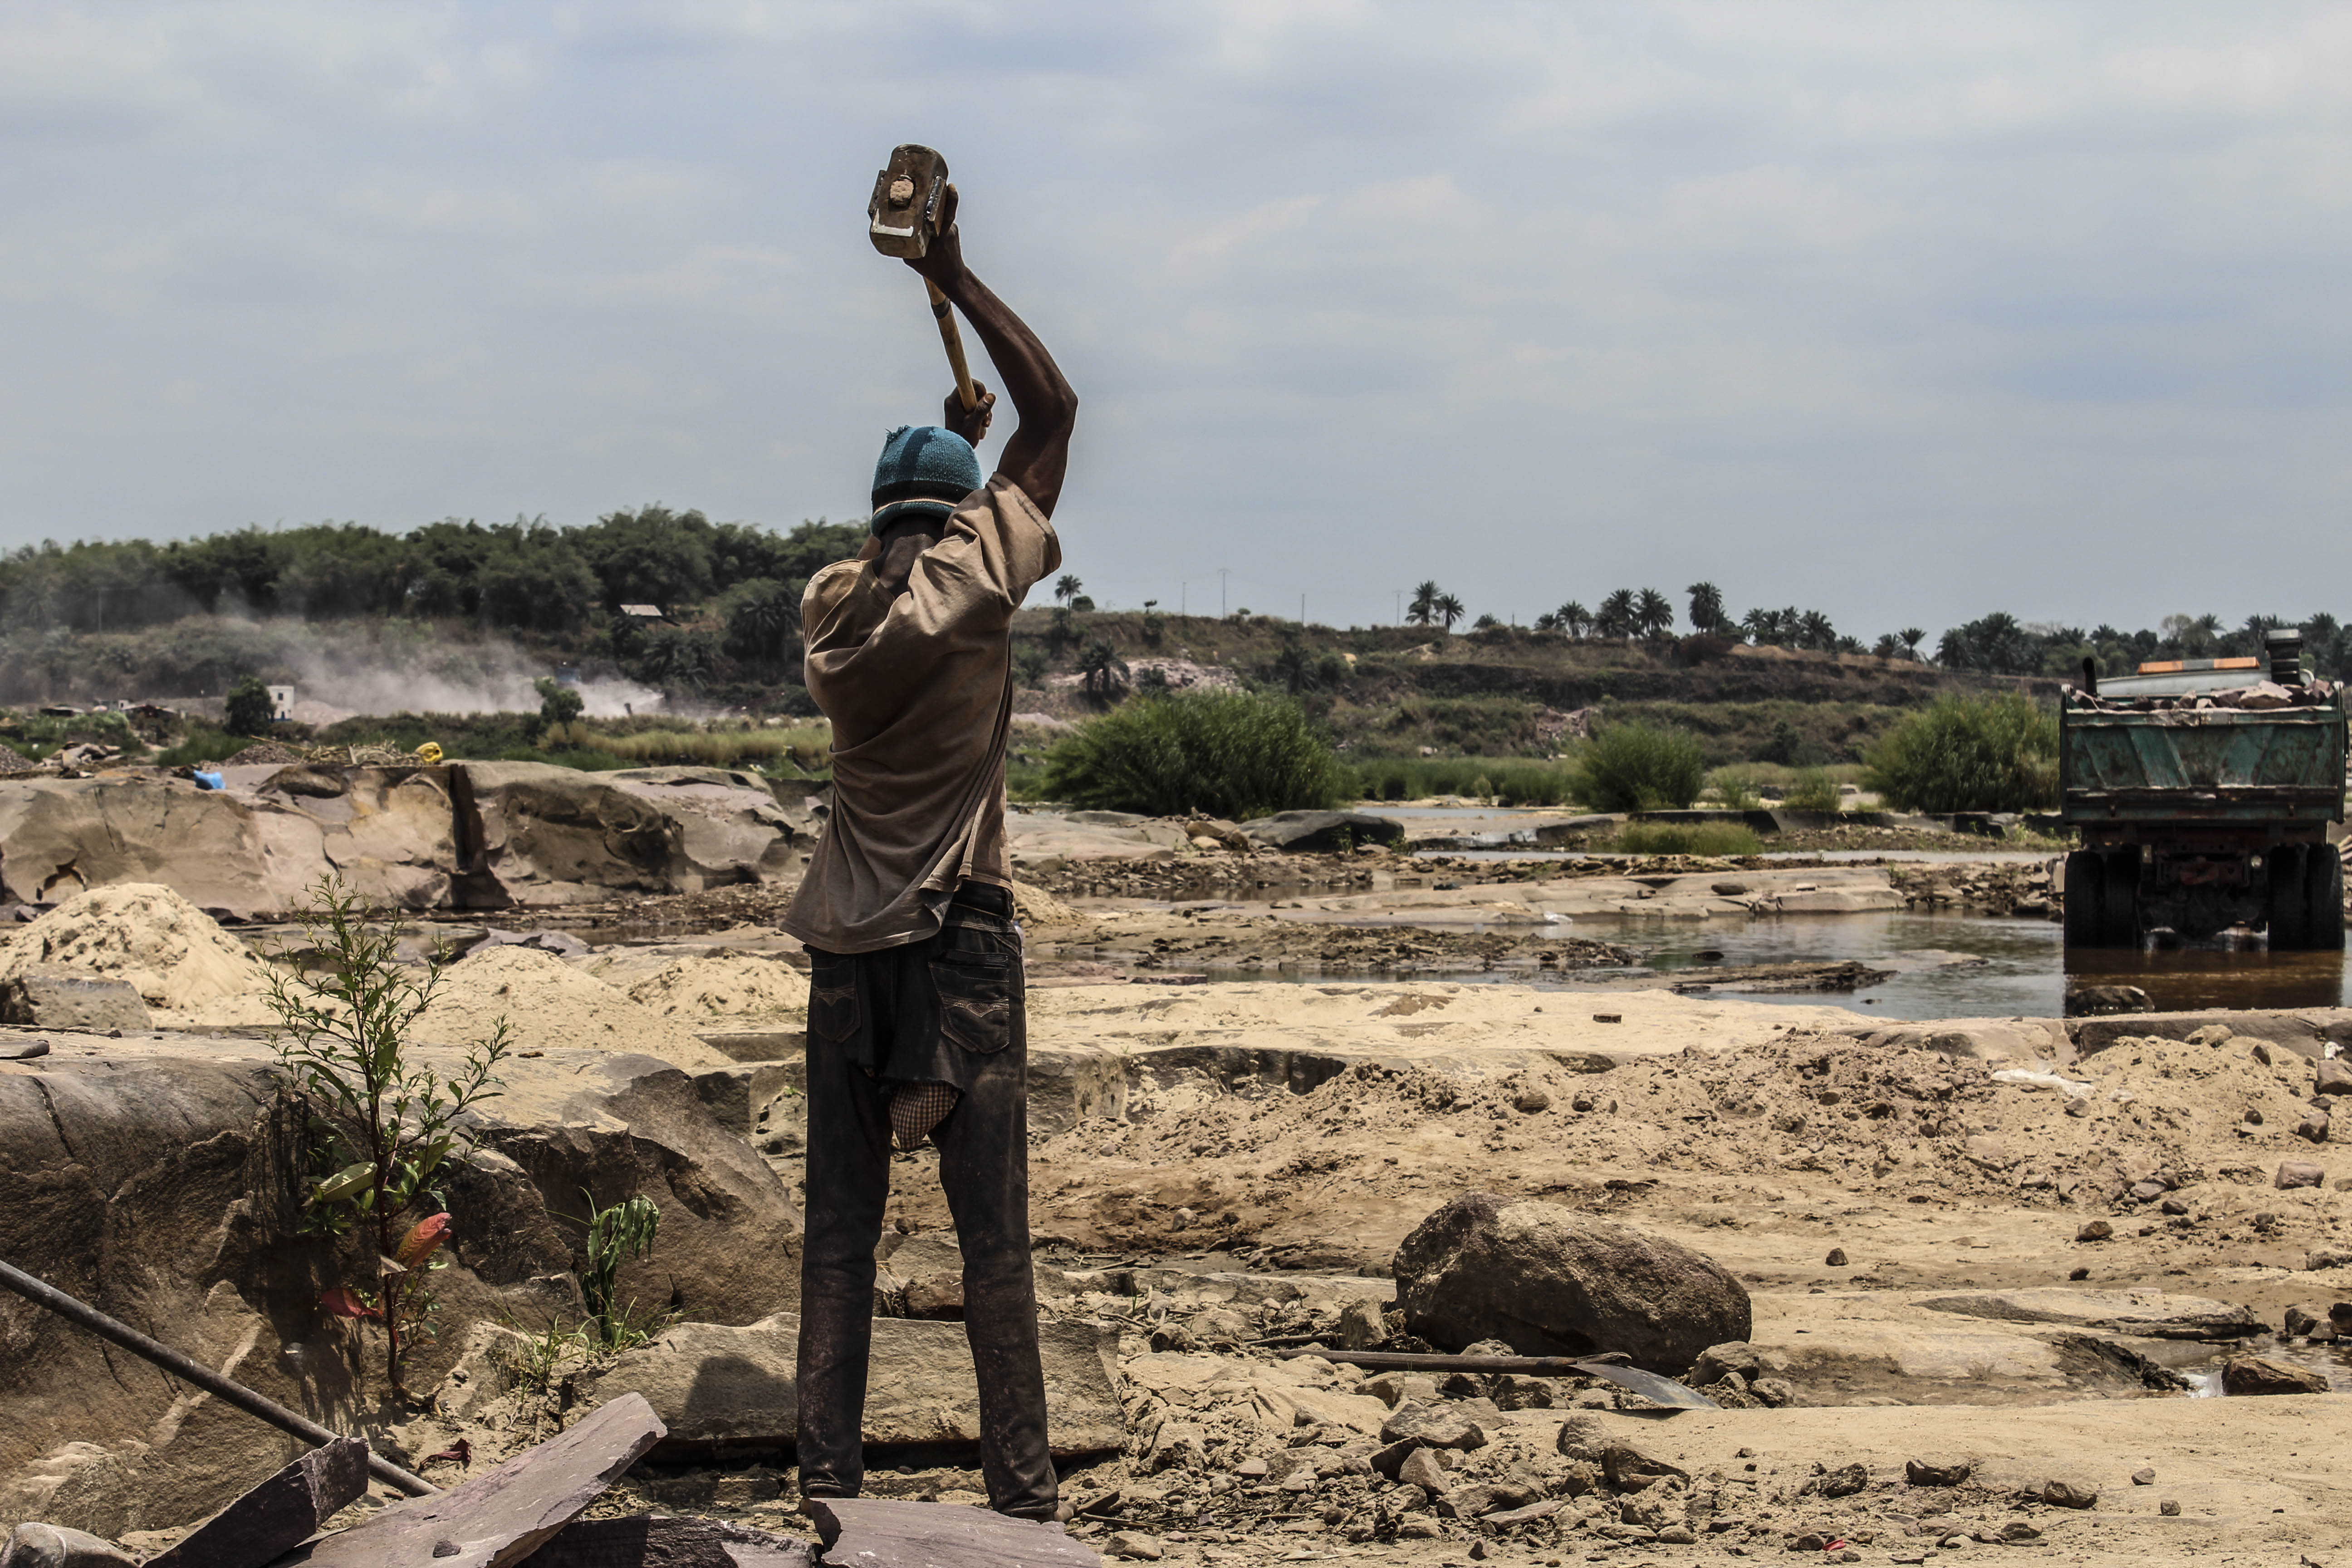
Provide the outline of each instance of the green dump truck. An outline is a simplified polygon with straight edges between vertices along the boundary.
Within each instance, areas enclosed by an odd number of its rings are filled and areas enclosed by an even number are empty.
[[[2070,947],[2133,947],[2159,928],[2198,940],[2238,925],[2265,931],[2273,951],[2344,948],[2343,871],[2327,826],[2343,821],[2347,723],[2341,689],[2301,671],[2301,633],[2268,634],[2269,671],[2254,658],[2143,664],[2136,675],[2100,680],[2086,662],[2084,686],[2062,690],[2060,721],[2062,816],[2083,839],[2063,868],[2064,936]]]

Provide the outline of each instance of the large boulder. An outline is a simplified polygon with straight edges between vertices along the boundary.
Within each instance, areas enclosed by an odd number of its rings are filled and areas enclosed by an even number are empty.
[[[1595,1219],[1555,1205],[1473,1192],[1453,1200],[1423,1221],[1403,1241],[1393,1259],[1399,1302],[1409,1331],[1447,1348],[1498,1338],[1526,1355],[1580,1355],[1622,1352],[1644,1369],[1679,1375],[1708,1347],[1749,1337],[1750,1302],[1741,1283],[1713,1261],[1674,1242]]]
[[[258,1042],[152,1037],[110,1042],[104,1057],[67,1048],[34,1063],[0,1062],[0,1257],[336,1430],[365,1433],[379,1449],[413,1465],[387,1427],[407,1417],[383,1397],[381,1342],[373,1331],[325,1314],[319,1295],[356,1272],[356,1245],[301,1232],[303,1115]],[[411,1385],[430,1389],[483,1322],[578,1321],[579,1228],[551,1217],[644,1192],[662,1207],[655,1255],[623,1267],[620,1299],[679,1306],[704,1323],[747,1322],[797,1304],[798,1231],[789,1194],[684,1071],[649,1057],[513,1058],[502,1067],[506,1093],[481,1105],[478,1150],[445,1185],[455,1228],[450,1267],[434,1275],[440,1337],[412,1363]],[[107,1535],[188,1525],[289,1463],[304,1447],[11,1294],[0,1298],[0,1528],[34,1519]],[[449,1055],[424,1049],[417,1059],[446,1071]]]
[[[1325,811],[1288,811],[1239,825],[1238,831],[1257,845],[1286,852],[1332,852],[1371,844],[1393,844],[1403,838],[1403,827],[1396,820],[1356,812]]]
[[[591,773],[529,762],[467,764],[488,868],[508,897],[535,904],[601,900],[614,891],[694,892],[714,886],[780,878],[796,863],[792,826],[771,791],[755,775],[722,769],[677,767]]]

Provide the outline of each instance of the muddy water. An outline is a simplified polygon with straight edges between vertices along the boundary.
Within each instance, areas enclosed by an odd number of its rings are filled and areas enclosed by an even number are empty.
[[[1560,934],[1623,943],[1643,954],[1638,969],[1544,973],[1518,965],[1446,976],[1457,981],[1576,988],[1704,983],[1707,969],[1754,964],[1857,961],[1892,973],[1888,980],[1849,994],[1765,994],[1724,986],[1714,994],[1772,1003],[1835,1004],[1894,1020],[1998,1016],[2061,1016],[2068,984],[2137,985],[2159,1010],[2329,1007],[2345,1005],[2345,954],[2319,952],[2272,954],[2258,936],[2222,937],[2187,947],[2122,952],[2067,952],[2056,921],[1906,912],[1706,921],[1663,927],[1656,920],[1583,915],[1551,928]],[[1277,972],[1255,969],[1222,973],[1212,968],[1212,977],[1261,981],[1285,977]],[[1342,974],[1326,968],[1300,979],[1384,978],[1379,973]],[[1226,904],[1233,912],[1261,913],[1267,905]]]
[[[1897,913],[1761,919],[1733,927],[1713,922],[1657,940],[1657,927],[1627,921],[1617,931],[1590,916],[1575,921],[1574,934],[1647,945],[1646,966],[1683,982],[1703,978],[1696,971],[1720,964],[1854,960],[1896,971],[1887,982],[1854,994],[1852,1005],[1892,1018],[2062,1015],[2067,985],[2132,985],[2146,991],[2158,1011],[2342,1006],[2346,992],[2343,952],[2271,953],[2260,938],[2243,936],[2182,947],[2132,952],[2066,950],[2055,921]],[[1758,997],[1761,1000],[1819,1001],[1820,997]]]

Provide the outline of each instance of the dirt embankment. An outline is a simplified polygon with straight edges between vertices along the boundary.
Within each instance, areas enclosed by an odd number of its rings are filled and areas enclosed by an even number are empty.
[[[1471,1188],[1547,1197],[1701,1231],[1694,1244],[1721,1254],[1728,1237],[1761,1225],[1780,1232],[1790,1205],[1832,1202],[1881,1237],[1846,1242],[1857,1279],[1949,1282],[1951,1259],[1931,1235],[1905,1238],[1902,1215],[1968,1214],[2005,1237],[1994,1258],[1964,1260],[1979,1284],[2063,1281],[2076,1257],[2071,1232],[2083,1218],[2128,1216],[2116,1245],[2079,1254],[2101,1275],[2294,1267],[2343,1232],[2342,1202],[2324,1189],[2273,1190],[2277,1166],[2315,1153],[2297,1131],[2312,1092],[2312,1064],[2280,1048],[2263,1064],[2248,1037],[2213,1045],[2130,1039],[2062,1070],[2071,1088],[1996,1077],[2022,1069],[1794,1031],[1786,1041],[1714,1056],[1697,1048],[1598,1073],[1517,1070],[1486,1079],[1367,1061],[1302,1095],[1248,1083],[1234,1090],[1182,1075],[1163,1085],[1130,1123],[1087,1121],[1039,1148],[1033,1182],[1036,1228],[1091,1252],[1254,1247],[1301,1267],[1382,1267],[1408,1228],[1452,1193]],[[1822,1270],[1774,1244],[1734,1246],[1755,1283],[1828,1282]],[[910,1224],[944,1224],[937,1197],[912,1182],[900,1203]],[[1843,1234],[1834,1218],[1816,1215],[1796,1228],[1829,1238]]]

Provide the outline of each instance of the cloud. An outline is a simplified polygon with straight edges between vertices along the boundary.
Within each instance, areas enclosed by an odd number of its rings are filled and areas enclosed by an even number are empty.
[[[946,148],[966,194],[974,264],[1039,326],[1086,406],[1062,520],[1072,563],[1101,600],[1167,600],[1230,567],[1234,600],[1343,620],[1386,617],[1394,585],[1436,573],[1474,608],[1526,618],[1566,598],[1711,577],[1736,603],[1816,604],[1857,634],[2009,608],[2026,617],[2142,622],[2193,601],[2228,616],[2315,609],[2342,569],[2348,310],[2338,282],[2352,234],[2351,18],[2338,7],[1717,4],[924,4],[150,5],[33,5],[0,16],[0,139],[14,201],[0,237],[0,540],[198,531],[325,515],[404,528],[441,515],[585,517],[651,498],[778,524],[856,511],[878,432],[935,405],[945,377],[917,282],[866,247],[859,215],[874,167],[899,139]],[[2213,546],[2238,528],[2296,542],[2294,574],[2270,551]]]

